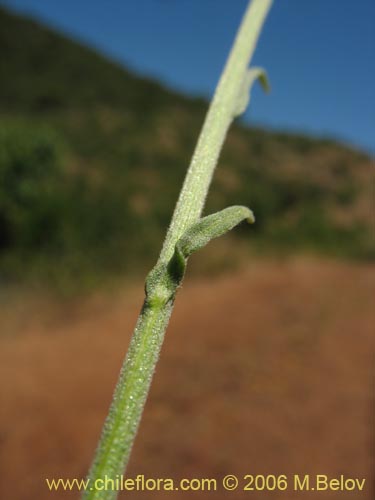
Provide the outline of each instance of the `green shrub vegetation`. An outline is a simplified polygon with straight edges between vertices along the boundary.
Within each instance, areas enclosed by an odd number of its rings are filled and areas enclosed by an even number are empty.
[[[89,285],[104,277],[143,270],[155,260],[207,106],[203,99],[192,99],[177,94],[148,79],[139,77],[91,50],[28,19],[20,17],[0,8],[0,277],[11,281],[35,279],[54,281],[66,285],[78,282]],[[207,204],[207,214],[237,203],[251,207],[257,219],[252,231],[238,230],[235,235],[251,252],[286,253],[305,251],[361,259],[374,257],[374,245],[371,235],[370,159],[364,154],[329,140],[267,131],[236,124],[229,134]]]

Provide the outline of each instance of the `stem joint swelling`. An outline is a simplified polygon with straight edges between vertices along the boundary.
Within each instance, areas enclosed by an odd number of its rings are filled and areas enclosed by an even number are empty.
[[[169,302],[174,300],[177,287],[173,281],[168,270],[168,265],[164,263],[159,263],[151,270],[146,279],[145,284],[145,307],[156,308],[163,307]]]

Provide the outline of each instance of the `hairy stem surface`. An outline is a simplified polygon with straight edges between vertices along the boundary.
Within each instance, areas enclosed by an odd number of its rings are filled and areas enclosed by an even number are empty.
[[[249,88],[255,76],[265,79],[263,72],[258,69],[249,74],[248,65],[254,51],[259,34],[271,4],[272,0],[253,0],[246,11],[208,112],[169,227],[158,262],[146,280],[146,296],[115,391],[113,399],[88,477],[90,481],[88,489],[82,497],[86,500],[109,500],[117,497],[119,492],[104,488],[106,478],[114,479],[123,473],[128,461],[167,326],[173,306],[176,291],[183,278],[187,259],[191,252],[200,248],[212,238],[219,236],[245,219],[253,221],[252,213],[244,207],[231,207],[213,215],[200,219],[210,182],[228,129],[233,119],[244,110],[248,101]]]
[[[227,131],[231,123],[238,113],[237,104],[242,98],[243,91],[248,92],[243,87],[250,61],[255,49],[257,40],[273,0],[253,0],[249,5],[245,13],[232,48],[216,89],[214,96],[208,111],[173,215],[160,256],[160,260],[168,260],[173,253],[175,244],[187,228],[199,218],[202,212],[209,187]]]

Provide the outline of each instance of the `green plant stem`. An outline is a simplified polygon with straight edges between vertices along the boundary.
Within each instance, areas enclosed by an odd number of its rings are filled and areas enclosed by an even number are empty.
[[[163,247],[157,264],[146,280],[146,296],[115,391],[113,399],[89,474],[90,486],[83,496],[85,500],[107,500],[116,498],[118,492],[103,488],[101,480],[107,478],[114,479],[123,473],[128,461],[166,329],[172,311],[176,290],[182,280],[188,255],[195,249],[199,248],[208,241],[207,231],[212,231],[211,238],[222,234],[245,218],[251,218],[248,210],[241,207],[233,207],[213,216],[200,219],[209,186],[227,131],[234,117],[244,110],[245,105],[244,92],[248,92],[249,83],[244,86],[247,80],[248,65],[252,55],[261,29],[273,0],[253,0],[247,9],[209,109],[169,227]],[[176,274],[170,264],[175,253],[178,258],[180,240],[185,248],[191,248],[182,258],[182,269]]]
[[[244,15],[235,40],[208,111],[184,182],[160,256],[159,260],[168,260],[173,253],[175,243],[187,228],[199,218],[202,212],[209,187],[228,128],[237,114],[236,110],[237,102],[241,97],[243,83],[264,21],[272,3],[272,0],[253,0],[249,5]]]

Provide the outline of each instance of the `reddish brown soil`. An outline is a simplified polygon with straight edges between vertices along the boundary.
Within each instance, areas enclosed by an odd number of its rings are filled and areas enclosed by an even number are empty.
[[[330,476],[365,477],[367,481],[364,493],[321,492],[297,493],[290,488],[285,492],[224,492],[221,487],[217,493],[130,493],[124,498],[193,498],[199,500],[214,498],[298,499],[373,498],[374,425],[375,267],[302,259],[292,261],[254,263],[252,267],[231,277],[188,283],[179,295],[128,472],[129,478],[143,473],[149,477],[222,477],[227,474],[326,474]],[[7,302],[0,317],[0,374],[2,402],[0,411],[2,498],[6,500],[33,500],[79,498],[77,493],[49,492],[45,484],[45,477],[83,477],[90,461],[141,300],[140,285],[135,294],[130,291],[57,305],[45,299]]]

